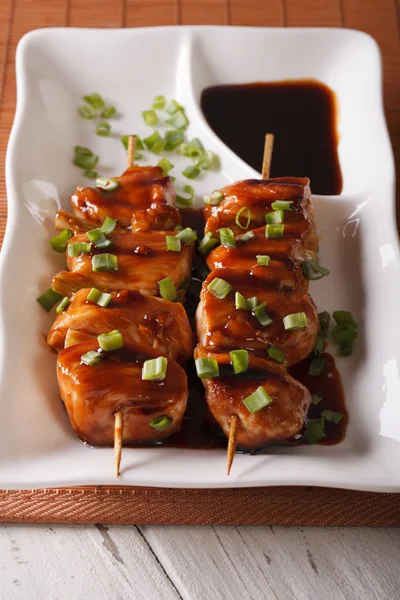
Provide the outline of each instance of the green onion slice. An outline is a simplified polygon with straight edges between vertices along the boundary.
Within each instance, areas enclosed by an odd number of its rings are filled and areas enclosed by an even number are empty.
[[[92,272],[115,272],[119,270],[118,259],[116,255],[111,254],[107,253],[102,253],[104,254],[99,254],[92,257]]]
[[[226,247],[236,248],[236,245],[234,236],[233,231],[229,228],[221,228],[219,232],[220,234],[220,240],[222,245]]]
[[[93,366],[97,364],[102,360],[103,356],[98,352],[93,350],[86,353],[81,356],[81,363],[83,363],[87,365],[88,366]]]
[[[238,236],[235,238],[236,242],[247,242],[255,238],[256,237],[253,231],[249,231],[244,234],[242,234]]]
[[[229,283],[224,280],[220,278],[216,277],[208,284],[207,289],[210,293],[214,295],[218,299],[223,299],[229,294],[232,289],[232,287]]]
[[[312,376],[320,376],[323,372],[325,368],[326,362],[325,358],[323,357],[316,357],[318,358],[313,358],[310,362],[309,368],[308,370],[308,374]]]
[[[341,421],[344,415],[340,412],[337,412],[329,410],[323,410],[321,414],[322,417],[328,421],[337,424]]]
[[[73,257],[80,256],[80,255],[90,253],[91,249],[91,245],[90,243],[80,242],[73,242],[75,243],[70,243],[68,246],[68,255],[69,257]]]
[[[318,280],[330,274],[329,270],[319,265],[312,259],[308,259],[302,262],[302,267],[303,273],[307,280]]]
[[[171,301],[176,301],[177,297],[177,292],[173,280],[169,277],[163,279],[158,282],[160,294],[162,298]]]
[[[256,255],[257,263],[258,266],[269,266],[269,265],[271,261],[270,256],[266,255]]]
[[[323,397],[318,394],[315,393],[311,394],[311,402],[313,405],[317,405],[321,402],[322,398]]]
[[[324,311],[318,314],[320,329],[319,335],[325,339],[328,333],[330,322],[330,314],[326,311]]]
[[[96,134],[100,136],[107,137],[109,137],[111,132],[111,126],[106,122],[99,122],[96,128]]]
[[[86,232],[86,234],[90,242],[92,242],[94,246],[101,249],[104,248],[108,247],[112,245],[112,241],[106,238],[105,234],[103,232],[100,228],[92,230]]]
[[[283,211],[279,210],[265,214],[266,223],[269,224],[279,224],[283,223],[284,219],[284,215]]]
[[[96,288],[92,288],[87,296],[86,300],[94,303],[102,307],[107,307],[111,301],[112,299],[112,294],[107,293],[103,293],[97,289]]]
[[[217,159],[213,152],[209,151],[204,151],[197,161],[196,164],[199,168],[206,170],[211,169],[211,168],[216,162]]]
[[[269,316],[266,311],[266,302],[263,302],[254,308],[252,311],[253,316],[256,317],[261,326],[265,327],[271,324],[273,321]]]
[[[166,147],[164,148],[168,151],[172,151],[176,149],[184,140],[184,135],[183,131],[173,130],[168,130],[165,134]]]
[[[214,237],[212,233],[208,232],[200,242],[198,248],[200,252],[204,255],[208,254],[213,248],[219,244],[219,242],[218,238]]]
[[[193,230],[191,228],[187,227],[178,233],[176,237],[177,237],[185,244],[183,245],[189,246],[194,242],[197,240],[197,236]]]
[[[165,109],[168,114],[170,115],[174,115],[176,112],[184,110],[183,109],[183,108],[176,100],[172,99],[171,100]]]
[[[247,230],[250,224],[251,220],[251,214],[250,210],[247,206],[243,206],[237,213],[235,217],[235,221],[236,225],[242,229]],[[245,220],[245,225],[242,225],[240,218],[243,213],[245,213],[244,218],[245,216],[246,222]]]
[[[306,433],[306,437],[309,443],[316,443],[324,439],[326,435],[323,428],[320,423],[321,422],[315,421],[309,421],[307,427]]]
[[[184,130],[188,127],[189,123],[189,122],[183,110],[178,110],[168,119],[165,122],[173,128],[179,130]]]
[[[138,135],[134,135],[135,139],[135,150],[142,150],[145,148],[141,139]],[[120,138],[125,150],[128,150],[128,147],[130,135],[122,135]],[[135,153],[135,158],[137,157],[137,153]]]
[[[217,360],[213,358],[205,357],[197,358],[195,362],[197,374],[199,378],[204,379],[218,377],[219,375],[219,368]]]
[[[282,237],[284,232],[284,225],[276,224],[269,224],[269,222],[266,226],[265,233],[265,237],[268,239],[277,239]]]
[[[352,354],[354,347],[354,342],[350,340],[348,341],[343,341],[340,346],[339,353],[340,356],[349,356]]]
[[[91,93],[93,94],[83,96],[83,98],[87,104],[89,104],[93,109],[98,110],[103,109],[105,105],[105,103],[101,95],[97,93]]]
[[[243,402],[248,410],[252,413],[258,412],[258,411],[272,403],[272,399],[262,386],[259,386],[255,392],[243,400]]]
[[[117,189],[120,185],[118,179],[114,178],[109,178],[101,177],[96,180],[96,187],[98,187],[104,190],[109,191],[113,191]]]
[[[342,310],[338,310],[340,311],[335,311],[332,315],[334,319],[338,325],[349,325],[353,327],[353,328],[357,328],[357,324],[353,317],[351,312]]]
[[[164,139],[163,139],[158,131],[154,131],[150,136],[146,137],[143,141],[147,149],[156,154],[158,154],[165,149],[166,143]]]
[[[151,420],[149,424],[154,430],[159,431],[164,431],[170,427],[172,423],[172,421],[168,416],[164,415],[155,418]]]
[[[53,306],[62,300],[63,296],[54,291],[51,287],[43,294],[37,298],[37,302],[49,313]]]
[[[69,229],[64,229],[63,231],[49,240],[51,247],[57,252],[64,252],[66,249],[68,244],[68,240],[73,236],[73,232]]]
[[[168,251],[179,252],[181,251],[181,240],[177,237],[179,236],[166,236],[166,241],[167,249]]]
[[[298,313],[294,313],[288,315],[283,318],[283,322],[285,330],[298,330],[307,327],[307,315],[303,312]]]
[[[142,380],[147,380],[156,382],[160,382],[165,380],[167,372],[168,361],[166,357],[162,356],[153,359],[146,360],[143,364],[142,371]]]
[[[153,110],[157,110],[164,109],[166,105],[166,101],[165,96],[161,95],[157,96],[156,96],[152,104],[152,108]]]
[[[100,229],[105,235],[109,234],[113,232],[117,224],[117,221],[108,216],[107,215]]]
[[[249,362],[249,355],[247,350],[243,349],[237,349],[239,350],[234,350],[230,352],[230,358],[235,374],[239,374],[247,371]]]
[[[240,292],[236,292],[235,295],[235,305],[236,309],[241,309],[247,311],[251,311],[257,307],[258,303],[257,298],[255,297],[250,298],[246,299]]]
[[[186,178],[191,179],[195,179],[199,176],[200,172],[201,172],[199,168],[195,166],[187,166],[182,173]]]
[[[188,207],[192,206],[194,198],[194,188],[191,186],[186,184],[183,188],[183,192],[188,195],[184,196],[181,194],[176,193],[176,202],[178,207]]]
[[[180,155],[194,159],[202,156],[204,152],[203,146],[202,146],[200,141],[196,139],[196,144],[190,143],[182,143],[180,146]]]
[[[272,209],[276,211],[279,210],[285,211],[286,210],[291,211],[295,210],[293,208],[294,203],[293,201],[289,201],[277,200],[278,201],[274,201],[271,205]]]
[[[168,175],[168,172],[174,168],[174,165],[170,162],[168,158],[163,158],[158,162],[158,166],[163,170],[164,175]]]
[[[83,169],[88,170],[94,170],[98,162],[99,157],[93,153],[90,149],[83,147],[75,146],[74,151],[74,156],[73,163],[77,166]]]
[[[281,350],[273,346],[270,346],[267,351],[269,358],[270,358],[280,363],[282,363],[284,358],[284,352]]]
[[[89,106],[82,106],[78,109],[80,114],[84,119],[94,119],[97,115],[96,111],[91,107]]]
[[[68,305],[70,301],[68,297],[64,297],[62,301],[60,303],[56,308],[56,312],[57,314],[61,314],[65,309]]]
[[[146,110],[148,111],[143,111],[142,114],[144,121],[147,125],[152,126],[157,125],[159,122],[158,116],[154,110]]]
[[[211,195],[207,196],[203,196],[203,199],[205,203],[212,206],[216,206],[222,201],[224,197],[222,193],[218,191],[214,191]]]
[[[98,173],[97,171],[88,169],[84,172],[84,176],[90,179],[95,179],[98,177]]]
[[[320,336],[318,336],[316,342],[312,351],[311,354],[313,357],[320,356],[324,349],[325,343],[324,338]]]
[[[116,109],[114,106],[105,107],[101,114],[102,117],[107,119],[112,118],[116,115]]]
[[[108,333],[100,334],[97,338],[97,340],[101,349],[106,352],[118,350],[124,346],[123,339],[121,334],[118,330],[114,330]]]

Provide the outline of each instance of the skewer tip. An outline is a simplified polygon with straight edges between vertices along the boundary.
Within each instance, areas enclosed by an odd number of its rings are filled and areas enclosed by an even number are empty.
[[[272,157],[273,148],[274,140],[274,135],[271,133],[267,133],[265,137],[264,153],[263,157],[262,170],[262,179],[268,179],[270,176],[270,172]]]
[[[115,466],[116,478],[118,478],[120,474],[120,469],[122,449],[123,429],[123,414],[121,410],[115,413],[114,434],[114,448]]]
[[[239,427],[239,420],[237,415],[233,415],[230,422],[230,428],[228,444],[227,453],[227,474],[229,477],[231,469],[235,453],[236,452],[237,438]]]
[[[127,164],[128,168],[132,167],[134,165],[135,149],[136,140],[134,135],[130,135],[128,138],[128,153]]]

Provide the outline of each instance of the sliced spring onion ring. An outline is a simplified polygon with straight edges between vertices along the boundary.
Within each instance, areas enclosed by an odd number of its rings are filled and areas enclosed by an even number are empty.
[[[357,328],[357,324],[353,317],[351,312],[342,310],[338,310],[338,311],[333,312],[332,316],[338,325],[345,325],[343,324],[349,325],[355,328]]]
[[[112,241],[106,238],[106,237],[102,230],[100,228],[88,231],[87,230],[86,234],[90,242],[96,247],[101,249],[108,247],[112,245]]]
[[[327,420],[325,421],[331,422],[337,424],[341,421],[344,415],[340,412],[337,412],[325,409],[321,413],[321,417],[322,417]]]
[[[194,242],[197,240],[197,236],[193,230],[189,227],[187,227],[178,233],[176,237],[177,237],[182,241],[184,245],[189,246]]]
[[[98,172],[94,170],[87,170],[84,172],[84,176],[90,179],[96,179],[98,176]]]
[[[154,110],[147,110],[142,112],[142,115],[145,123],[149,126],[154,126],[158,124],[159,122],[158,116]]]
[[[329,270],[319,265],[312,259],[308,259],[302,262],[302,269],[303,273],[307,280],[318,280],[330,274]]]
[[[178,236],[166,236],[166,241],[167,249],[168,251],[179,252],[181,251],[181,239],[178,238]]]
[[[103,293],[97,289],[96,288],[92,288],[87,296],[86,300],[94,303],[102,307],[107,307],[111,301],[112,299],[112,294],[107,293]]]
[[[281,350],[273,346],[270,346],[267,351],[269,358],[270,358],[280,363],[283,361],[284,357],[284,352]]]
[[[98,162],[99,157],[93,153],[90,149],[84,147],[76,146],[74,148],[74,156],[73,163],[77,166],[83,169],[88,170],[94,170]]]
[[[236,245],[234,236],[233,231],[229,228],[222,228],[219,230],[220,236],[220,241],[223,246],[232,248],[236,248]]]
[[[313,358],[310,362],[309,368],[308,370],[308,374],[312,376],[318,376],[322,374],[325,368],[326,362],[325,358],[323,357],[316,357],[318,358]]]
[[[154,131],[151,135],[143,139],[143,142],[147,149],[156,154],[158,154],[165,149],[166,141],[163,139],[158,131]]]
[[[115,272],[119,269],[117,256],[112,254],[106,253],[101,254],[97,254],[92,257],[92,272]]]
[[[237,213],[235,217],[235,221],[236,225],[242,229],[247,230],[250,224],[251,220],[251,214],[250,210],[247,206],[243,206]],[[245,216],[246,220],[246,224],[243,226],[240,220],[241,215],[245,212],[246,214]]]
[[[195,362],[197,374],[199,378],[204,379],[218,377],[219,375],[219,368],[217,360],[213,358],[207,357],[201,357],[203,358],[198,358]]]
[[[179,130],[184,130],[188,127],[189,123],[189,122],[183,110],[178,110],[168,119],[165,122],[173,128]]]
[[[320,330],[319,335],[324,338],[326,338],[329,329],[330,321],[331,318],[329,313],[327,311],[323,311],[323,312],[318,313],[319,322],[320,326]]]
[[[191,186],[187,184],[183,186],[183,192],[188,195],[184,196],[180,193],[176,193],[176,202],[178,207],[188,207],[192,206],[194,198],[194,188]]]
[[[316,342],[312,351],[311,354],[313,357],[320,356],[324,349],[325,344],[324,339],[323,337],[319,336],[318,335]]]
[[[259,386],[255,392],[243,400],[243,402],[248,410],[252,413],[258,412],[258,411],[272,403],[272,399],[262,386]]]
[[[163,279],[158,282],[160,294],[162,298],[171,301],[176,301],[177,297],[177,292],[173,280],[169,277]]]
[[[116,115],[116,109],[114,106],[105,107],[101,114],[102,117],[107,119],[112,118]]]
[[[150,427],[157,431],[164,431],[168,429],[171,425],[172,421],[168,416],[164,415],[160,416],[153,419],[149,422]]]
[[[174,115],[176,112],[184,110],[183,109],[183,108],[176,100],[172,99],[171,100],[167,106],[165,107],[165,111],[170,115]]]
[[[258,266],[269,266],[269,265],[271,261],[270,256],[266,255],[256,255],[257,263]]]
[[[109,234],[113,232],[117,224],[117,221],[108,216],[107,215],[100,229],[105,235]]]
[[[284,225],[278,224],[266,224],[265,235],[267,239],[277,239],[282,237],[284,232]]]
[[[99,122],[96,128],[96,134],[100,136],[107,137],[109,137],[111,132],[111,126],[106,122]]]
[[[154,359],[147,360],[143,363],[142,372],[142,380],[146,380],[156,382],[160,382],[165,380],[167,373],[168,360],[165,356],[161,356]]]
[[[122,334],[118,330],[114,330],[107,333],[100,334],[97,338],[97,340],[101,349],[106,352],[118,350],[124,346]]]
[[[109,191],[113,191],[117,189],[120,185],[118,179],[114,178],[109,178],[101,177],[96,180],[96,187],[98,187],[104,190]]]
[[[218,299],[223,299],[229,294],[232,289],[232,287],[229,283],[224,280],[220,278],[216,277],[208,284],[207,289],[210,293],[214,295]]]
[[[320,422],[316,421],[309,421],[307,426],[306,433],[306,437],[309,443],[316,443],[320,441],[326,437],[324,430]]]
[[[219,244],[219,239],[213,236],[212,232],[208,232],[200,242],[198,248],[200,252],[204,255],[208,254],[213,248]]]
[[[294,202],[293,201],[289,201],[277,200],[272,203],[271,206],[274,211],[281,210],[286,211],[284,210],[293,211]]]
[[[91,249],[91,245],[90,243],[80,242],[73,242],[75,243],[70,243],[68,246],[68,255],[69,257],[73,257],[80,256],[80,255],[90,253]]]
[[[43,294],[37,298],[37,302],[48,312],[58,303],[63,299],[63,295],[57,293],[51,287]]]
[[[68,297],[64,297],[62,301],[60,303],[56,308],[56,312],[57,314],[61,314],[63,312],[70,302],[69,298]]]
[[[271,324],[273,321],[269,316],[266,311],[266,302],[263,302],[254,308],[252,311],[253,316],[256,317],[261,326],[265,327]]]
[[[169,171],[173,169],[174,167],[174,165],[170,162],[168,158],[163,158],[158,162],[158,166],[163,170],[164,175],[167,175]]]
[[[254,297],[246,299],[240,292],[236,292],[235,295],[235,305],[236,309],[240,309],[248,311],[251,311],[256,308],[258,302],[256,297]]]
[[[165,134],[166,147],[164,148],[168,151],[172,151],[176,149],[184,140],[184,135],[183,131],[175,130],[168,130]]]
[[[217,161],[217,157],[215,156],[213,152],[208,150],[209,151],[203,151],[202,155],[200,156],[196,162],[196,166],[197,166],[202,169],[206,170],[210,169],[214,166]]]
[[[202,145],[197,145],[202,143],[200,141],[196,139],[197,143],[193,144],[192,142],[188,143],[181,143],[180,148],[180,155],[194,159],[195,159],[202,156],[204,152]]]
[[[90,106],[81,106],[78,110],[80,115],[85,119],[89,119],[87,120],[93,119],[97,116],[97,112]]]
[[[186,178],[191,179],[195,179],[200,175],[201,171],[197,166],[187,166],[182,173]]]
[[[92,350],[82,355],[80,359],[82,364],[83,363],[89,366],[93,366],[97,364],[102,360],[103,356],[99,352]]]
[[[105,105],[105,103],[101,95],[97,93],[91,93],[93,94],[83,96],[84,101],[92,107],[93,109],[98,110],[103,109]]]
[[[152,104],[152,109],[155,110],[159,110],[164,109],[166,105],[166,101],[165,96],[161,95],[157,96],[156,96]]]
[[[314,393],[312,394],[311,395],[311,403],[314,405],[318,405],[322,399],[322,398],[323,397],[318,394]]]
[[[205,203],[212,206],[216,206],[222,201],[224,197],[222,193],[218,191],[214,191],[211,195],[207,196],[203,196],[203,199]]]
[[[298,313],[293,313],[288,315],[283,318],[283,322],[285,330],[289,330],[290,331],[302,329],[307,327],[307,315],[303,312]]]
[[[242,234],[236,237],[236,242],[247,242],[255,238],[256,237],[253,231],[249,231],[244,234]]]
[[[64,229],[63,231],[49,240],[50,245],[55,251],[60,253],[65,252],[68,244],[68,240],[73,236],[72,230],[68,229]]]
[[[284,214],[282,210],[277,210],[266,214],[265,217],[267,225],[268,224],[279,224],[283,223],[284,219]]]
[[[249,362],[249,355],[247,350],[243,349],[237,349],[239,350],[234,350],[230,352],[230,358],[235,374],[239,374],[247,371]]]

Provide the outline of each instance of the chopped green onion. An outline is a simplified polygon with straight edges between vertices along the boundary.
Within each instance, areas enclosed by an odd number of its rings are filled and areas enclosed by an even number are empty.
[[[321,416],[329,422],[331,422],[337,424],[341,421],[344,415],[340,412],[337,412],[329,410],[323,410],[321,414]]]
[[[88,170],[93,170],[96,166],[98,162],[99,157],[93,153],[90,149],[83,147],[75,146],[74,151],[74,156],[73,163],[77,166],[83,169]]]
[[[332,336],[336,342],[336,343],[340,344],[344,342],[354,341],[358,336],[358,331],[351,326],[343,325],[337,325],[332,331]]]
[[[97,338],[97,340],[101,349],[106,352],[118,350],[124,346],[122,334],[117,330],[113,330],[112,332],[100,334]]]
[[[117,224],[117,221],[108,216],[107,215],[100,229],[105,235],[109,234],[113,232]]]
[[[175,114],[176,112],[184,110],[183,109],[183,108],[176,100],[172,99],[171,100],[165,109],[168,114],[171,115]]]
[[[148,111],[143,111],[142,114],[144,120],[147,125],[152,126],[157,125],[159,122],[158,116],[154,110],[146,110]]]
[[[180,155],[185,156],[193,159],[194,158],[201,157],[204,152],[203,148],[197,144],[197,143],[193,145],[192,143],[182,143],[180,146]],[[199,142],[201,144],[198,140],[195,141]]]
[[[222,193],[218,191],[214,191],[211,195],[207,196],[203,196],[203,199],[205,203],[209,205],[214,206],[218,205],[223,199],[224,197]]]
[[[175,112],[170,118],[166,120],[166,123],[175,129],[180,130],[184,130],[188,127],[189,123],[185,113],[184,114],[183,110],[178,110],[180,111]]]
[[[166,105],[166,100],[164,96],[160,95],[158,96],[156,96],[152,104],[152,109],[164,109]]]
[[[272,399],[262,386],[259,386],[255,392],[243,400],[243,402],[248,410],[252,413],[258,412],[258,411],[272,403]]]
[[[270,358],[280,363],[283,361],[284,357],[284,352],[281,350],[273,346],[270,346],[267,351],[269,358]]]
[[[86,232],[88,239],[92,242],[94,246],[101,249],[104,248],[108,247],[112,245],[112,241],[106,238],[106,237],[102,230],[98,228],[98,229],[91,230]]]
[[[266,214],[265,217],[267,225],[268,224],[279,224],[283,223],[284,219],[284,214],[282,210],[278,210]]]
[[[68,297],[64,297],[62,301],[60,303],[56,308],[56,313],[59,314],[63,312],[64,310],[68,305],[70,301]]]
[[[319,335],[324,338],[327,336],[329,328],[330,322],[330,314],[326,311],[322,311],[324,312],[318,313],[318,315],[320,326],[320,331]]]
[[[284,232],[284,225],[272,224],[267,224],[266,226],[265,233],[265,237],[268,239],[277,239],[282,237]]]
[[[318,336],[316,342],[312,351],[311,354],[313,357],[318,356],[323,352],[325,343],[324,340],[324,338],[320,336]]]
[[[317,405],[321,402],[322,398],[323,397],[318,394],[314,393],[315,394],[311,394],[311,402],[313,405]]]
[[[253,316],[256,317],[259,322],[261,326],[265,327],[271,324],[273,321],[269,316],[266,311],[266,302],[263,302],[254,308],[252,311]]]
[[[181,196],[183,195],[177,193],[176,196],[176,202],[179,208],[180,207],[188,207],[192,206],[194,197],[194,188],[191,186],[186,184],[183,188],[183,192],[188,195],[186,196]]]
[[[183,227],[180,225],[178,225],[174,228],[176,229],[174,230],[179,232],[183,230]]]
[[[168,251],[179,252],[181,251],[181,240],[177,237],[179,236],[166,236],[166,241],[167,249]]]
[[[57,252],[64,252],[66,249],[68,244],[68,240],[73,236],[73,232],[69,229],[64,229],[63,231],[49,240],[51,247]]]
[[[164,148],[168,151],[171,151],[176,149],[184,140],[184,135],[183,131],[173,130],[168,130],[165,134],[166,148]]]
[[[96,134],[100,136],[107,137],[109,137],[111,132],[111,126],[106,122],[99,122],[96,128]]]
[[[235,374],[239,374],[247,371],[249,362],[249,355],[247,350],[243,349],[237,349],[239,350],[234,350],[230,352],[230,358]]]
[[[278,211],[276,210],[281,210],[286,211],[284,210],[292,211],[293,209],[294,202],[293,201],[289,201],[277,200],[272,203],[271,206],[273,210]]]
[[[135,139],[135,150],[142,150],[145,148],[141,139],[138,135],[134,135]],[[128,135],[122,135],[120,138],[125,150],[128,150],[129,138],[132,136]],[[137,154],[136,152],[135,157],[136,159]]]
[[[171,301],[175,301],[177,298],[177,292],[173,280],[169,277],[163,279],[158,282],[160,294],[162,298]]]
[[[107,307],[110,302],[111,302],[112,298],[112,294],[107,293],[103,293],[97,289],[96,288],[92,288],[87,296],[86,300],[94,303],[102,307]]]
[[[235,218],[235,222],[237,226],[244,230],[248,229],[249,226],[251,221],[251,214],[250,210],[247,206],[243,206],[237,213]],[[240,218],[243,212],[247,213],[246,214],[246,224],[242,225],[240,221]]]
[[[309,443],[316,443],[320,441],[326,437],[326,435],[321,424],[317,421],[308,422],[306,433],[306,437]]]
[[[147,149],[156,154],[158,154],[165,149],[166,143],[164,139],[163,139],[158,131],[154,131],[150,136],[146,137],[143,141]]]
[[[162,356],[153,359],[146,360],[143,364],[142,371],[142,380],[147,380],[156,382],[160,382],[165,380],[167,372],[168,361],[166,357]]]
[[[84,254],[90,253],[91,249],[91,245],[90,243],[80,242],[75,242],[68,245],[68,256],[71,257],[75,257]]]
[[[303,312],[298,313],[294,313],[288,315],[283,318],[283,322],[285,330],[295,330],[302,329],[307,327],[307,315]]]
[[[183,175],[189,179],[195,179],[199,176],[200,172],[201,172],[199,168],[195,166],[187,166],[182,173]]]
[[[167,158],[163,158],[158,162],[158,166],[163,170],[164,175],[167,175],[169,171],[173,169],[175,167],[174,166]]]
[[[256,237],[253,231],[249,231],[244,234],[240,235],[235,238],[236,240],[236,242],[247,242],[255,238]]]
[[[246,299],[240,292],[236,292],[235,295],[235,305],[236,309],[240,309],[248,311],[255,309],[258,303],[256,297],[254,297]]]
[[[168,416],[164,415],[155,418],[151,420],[149,424],[154,430],[159,431],[164,431],[170,427],[172,422],[172,421]]]
[[[203,151],[202,155],[201,155],[196,163],[196,166],[206,170],[210,169],[216,161],[216,156],[210,151]]]
[[[113,191],[117,189],[120,185],[118,179],[114,178],[109,178],[101,177],[96,180],[96,187],[98,187],[107,191]]]
[[[338,310],[340,311],[335,311],[332,315],[334,319],[338,325],[349,325],[355,328],[357,328],[357,324],[354,319],[351,312],[342,310]]]
[[[213,358],[205,357],[199,358],[195,360],[197,375],[202,379],[213,378],[219,376],[219,368],[217,360]]]
[[[308,374],[312,376],[318,376],[322,374],[325,368],[326,362],[325,358],[323,357],[319,357],[317,358],[313,358],[310,362],[309,368],[308,370]]]
[[[204,255],[208,254],[213,248],[219,244],[219,242],[218,238],[214,237],[212,233],[208,232],[200,242],[198,248],[200,252]]]
[[[187,227],[178,233],[176,237],[177,237],[185,244],[183,245],[189,246],[194,242],[197,240],[197,236],[191,228]]]
[[[107,119],[112,118],[115,116],[116,112],[117,112],[115,106],[105,107],[101,114],[102,117]]]
[[[53,306],[62,300],[63,296],[54,291],[51,287],[43,294],[37,298],[37,302],[49,313]]]
[[[220,232],[220,240],[222,245],[226,247],[236,248],[236,245],[234,236],[233,231],[229,228],[221,228],[219,232]]]
[[[92,272],[115,272],[119,269],[117,256],[112,254],[106,253],[102,253],[104,254],[99,254],[92,257]]]
[[[105,105],[104,101],[101,95],[97,93],[94,93],[89,95],[83,96],[83,98],[87,104],[89,104],[93,109],[98,110],[103,109]]]
[[[342,356],[349,356],[352,354],[354,347],[354,343],[351,339],[347,341],[343,341],[340,346],[339,351],[339,355]]]
[[[232,287],[229,283],[224,280],[220,278],[216,277],[208,284],[207,289],[210,293],[214,295],[218,299],[223,299],[229,294],[232,289]]]
[[[258,305],[258,301],[257,297],[249,297],[251,298],[247,298],[247,303],[249,307],[248,311],[249,310],[252,310],[256,308]]]
[[[97,364],[102,360],[103,356],[99,352],[92,350],[81,356],[80,361],[88,366],[93,366]]]
[[[269,255],[256,255],[257,263],[258,266],[269,266],[271,260]]]
[[[329,270],[319,265],[312,259],[308,259],[302,262],[302,269],[303,273],[307,280],[318,280],[330,274]]]
[[[98,172],[94,170],[89,170],[91,169],[84,171],[84,176],[90,179],[96,179],[98,176]]]
[[[81,116],[85,119],[94,119],[97,115],[96,111],[91,107],[89,106],[83,106],[78,109]]]

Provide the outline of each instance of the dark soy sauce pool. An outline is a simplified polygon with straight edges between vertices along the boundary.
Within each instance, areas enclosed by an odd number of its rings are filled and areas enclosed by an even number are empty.
[[[294,80],[281,82],[226,85],[211,86],[203,90],[201,98],[201,106],[207,122],[221,140],[249,165],[260,173],[263,155],[264,139],[267,132],[273,133],[275,137],[271,169],[271,177],[289,176],[310,178],[312,192],[316,194],[333,195],[342,193],[342,178],[337,149],[338,144],[337,123],[337,106],[335,94],[329,87],[315,80]]]

